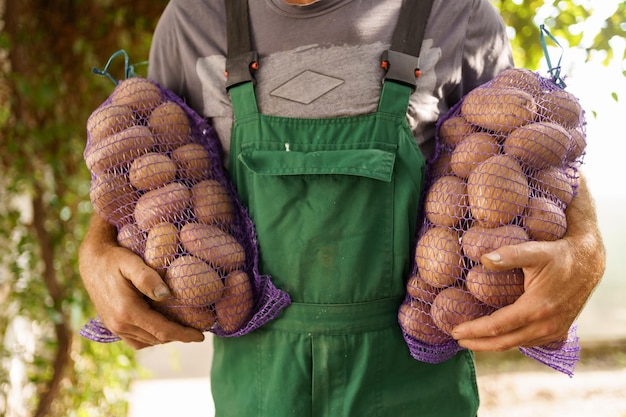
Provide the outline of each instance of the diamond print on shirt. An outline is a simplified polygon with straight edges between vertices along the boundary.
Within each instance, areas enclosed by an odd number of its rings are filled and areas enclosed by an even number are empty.
[[[343,80],[308,70],[301,73],[284,84],[272,91],[271,95],[304,104],[309,104],[338,86],[343,84]]]

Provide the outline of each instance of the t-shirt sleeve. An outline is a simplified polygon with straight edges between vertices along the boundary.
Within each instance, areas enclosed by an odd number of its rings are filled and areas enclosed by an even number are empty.
[[[480,85],[488,81],[503,70],[513,66],[512,52],[509,39],[506,32],[506,26],[497,9],[487,0],[475,0],[471,16],[469,18],[463,51],[463,60],[461,94],[463,95]]]
[[[160,18],[154,31],[149,55],[148,78],[157,82],[162,86],[175,92],[180,93],[183,87],[182,72],[180,66],[181,59],[178,44],[176,25],[176,9],[175,2],[169,2]]]

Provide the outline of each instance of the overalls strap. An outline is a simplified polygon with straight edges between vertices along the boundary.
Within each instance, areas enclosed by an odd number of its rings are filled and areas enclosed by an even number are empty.
[[[386,69],[385,80],[379,103],[379,111],[404,116],[408,105],[409,96],[416,87],[416,80],[421,74],[419,63],[419,57],[427,23],[434,0],[404,0],[392,39],[391,48],[383,53],[381,64]],[[236,119],[258,112],[253,86],[254,80],[253,72],[258,66],[257,51],[252,51],[249,22],[248,0],[226,0],[228,54],[226,65],[227,82],[225,87],[230,92]],[[409,90],[387,85],[386,81],[391,81],[411,88]],[[398,93],[402,99],[398,101]]]

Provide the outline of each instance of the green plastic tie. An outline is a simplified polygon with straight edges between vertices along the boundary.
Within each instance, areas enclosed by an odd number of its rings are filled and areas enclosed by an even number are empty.
[[[562,89],[566,88],[566,84],[561,76],[561,60],[563,56],[564,49],[557,40],[542,23],[540,26],[540,35],[541,43],[548,67],[548,71],[551,75],[552,80],[556,85]],[[550,38],[561,50],[561,54],[560,55],[556,66],[553,66],[550,57],[547,46],[546,36]]]
[[[147,65],[149,61],[144,61],[139,63],[133,64],[129,64],[129,56],[127,52],[123,49],[117,51],[111,55],[103,69],[101,70],[96,67],[92,68],[92,72],[99,75],[105,76],[111,80],[116,86],[120,82],[117,80],[110,74],[109,69],[113,63],[114,59],[121,55],[125,56],[124,57],[124,69],[125,79],[136,77],[135,67],[139,65]]]

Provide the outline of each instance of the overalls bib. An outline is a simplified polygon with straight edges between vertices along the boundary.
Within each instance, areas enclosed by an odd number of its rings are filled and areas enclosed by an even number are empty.
[[[270,275],[275,285],[289,293],[293,302],[273,321],[249,334],[236,338],[214,338],[212,389],[217,417],[274,417],[421,416],[475,417],[478,404],[473,358],[465,351],[440,365],[421,363],[411,357],[396,319],[411,264],[411,257],[425,161],[405,119],[411,88],[389,80],[383,84],[377,112],[367,115],[325,119],[296,119],[259,114],[253,82],[241,83],[229,89],[235,117],[231,136],[230,173],[242,201],[255,224],[260,252],[259,271]]]

